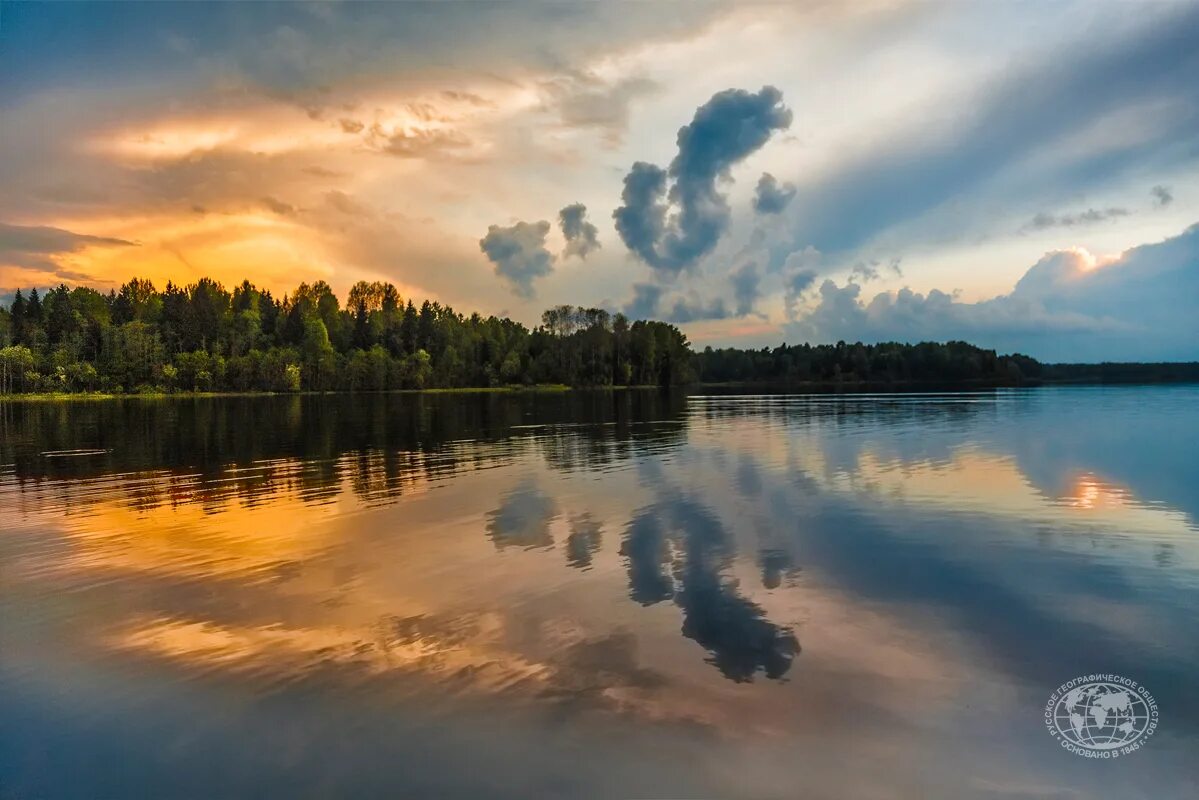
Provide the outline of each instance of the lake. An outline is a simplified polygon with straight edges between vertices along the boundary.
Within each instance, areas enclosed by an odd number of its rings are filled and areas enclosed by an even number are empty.
[[[253,397],[0,404],[0,798],[219,797],[986,797],[1193,797],[1199,764],[1199,386],[1054,388],[943,394],[694,396],[653,392]],[[1098,673],[1125,675],[1153,693],[1161,722],[1140,749],[1112,760],[1081,757],[1058,744],[1042,719],[1050,693],[1073,677]]]

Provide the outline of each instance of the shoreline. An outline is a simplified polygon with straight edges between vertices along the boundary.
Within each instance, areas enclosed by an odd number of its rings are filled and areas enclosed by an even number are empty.
[[[413,395],[490,394],[558,394],[581,391],[614,391],[654,389],[659,387],[645,386],[574,387],[562,384],[541,384],[529,386],[476,387],[441,387],[422,389],[402,389],[363,391],[308,391],[286,392],[251,391],[219,392],[194,391],[131,393],[79,392],[34,393],[0,394],[0,403],[11,402],[41,402],[122,400],[221,399],[245,397],[343,396]]]
[[[746,392],[835,394],[892,393],[939,391],[949,392],[1070,386],[1108,386],[1173,385],[1199,383],[1195,377],[1107,379],[1098,376],[1093,378],[1053,378],[1025,381],[1021,383],[1000,383],[981,381],[825,382],[700,382],[669,387],[649,385],[614,386],[570,386],[562,384],[546,384],[527,386],[476,387],[449,387],[363,391],[320,391],[274,392],[257,391],[217,392],[188,391],[141,393],[71,392],[13,394],[0,395],[0,403],[34,403],[127,400],[220,399],[247,397],[426,395],[501,394],[551,394],[661,390],[681,390],[689,394],[701,394],[709,391],[728,394]]]

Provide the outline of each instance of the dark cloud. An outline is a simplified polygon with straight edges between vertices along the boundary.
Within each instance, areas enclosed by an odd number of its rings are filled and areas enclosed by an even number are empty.
[[[1173,202],[1174,198],[1171,187],[1162,185],[1156,185],[1151,189],[1151,193],[1155,200],[1155,204],[1159,207],[1164,207]]]
[[[1055,227],[1070,227],[1090,225],[1127,216],[1132,213],[1127,209],[1119,207],[1112,207],[1104,209],[1088,209],[1080,213],[1055,215],[1045,212],[1038,213],[1025,226],[1025,230],[1040,230]]]
[[[865,302],[860,284],[848,283],[840,288],[830,279],[821,284],[818,304],[787,327],[788,337],[814,341],[858,340],[867,341],[909,341],[963,339],[1007,352],[1018,351],[1051,361],[1126,360],[1130,361],[1193,360],[1199,357],[1199,319],[1194,312],[1194,298],[1199,296],[1199,271],[1195,267],[1199,244],[1198,224],[1172,239],[1131,249],[1111,263],[1097,265],[1084,251],[1067,250],[1049,253],[1029,269],[1009,294],[977,303],[961,302],[955,295],[936,290],[923,295],[906,289],[893,293],[881,293]]]
[[[121,3],[111,5],[85,4],[75,9],[53,5],[21,12],[26,34],[0,48],[0,75],[22,75],[25,80],[0,83],[0,98],[29,95],[48,85],[93,87],[96,75],[105,75],[109,84],[128,83],[149,74],[162,81],[214,76],[249,88],[303,96],[306,89],[318,96],[362,75],[384,75],[404,83],[414,71],[444,73],[448,53],[454,66],[467,73],[504,75],[563,69],[563,63],[589,63],[610,52],[614,41],[628,48],[692,35],[727,10],[720,4],[692,2],[681,6],[585,4],[564,4],[554,7],[505,3],[404,3],[214,4],[158,3],[142,7]],[[186,51],[199,57],[182,58],[178,46],[163,46],[168,42],[186,42]],[[4,24],[7,30],[17,21],[6,6]]]
[[[74,273],[63,272],[53,257],[79,251],[92,246],[118,247],[123,246],[136,246],[136,243],[117,238],[80,234],[59,228],[44,226],[20,226],[0,222],[0,264],[51,271],[66,279],[82,279],[88,277]]]
[[[755,94],[731,89],[718,93],[697,110],[692,122],[678,130],[678,152],[667,171],[646,162],[636,162],[625,179],[621,206],[613,214],[618,232],[628,248],[654,269],[670,276],[689,267],[713,249],[728,224],[730,212],[724,195],[718,189],[718,179],[727,178],[731,167],[763,146],[774,132],[790,127],[792,112],[783,105],[780,91],[769,85]]]
[[[797,193],[795,187],[790,184],[780,184],[774,176],[769,173],[763,173],[757,185],[753,202],[754,209],[761,214],[776,214],[782,212]]]
[[[343,132],[351,134],[358,134],[364,130],[365,124],[361,121],[348,118],[340,118],[338,123]]]
[[[564,259],[573,256],[585,259],[587,255],[601,246],[598,240],[598,230],[595,225],[586,220],[587,208],[582,202],[566,206],[559,211],[559,220],[562,233],[567,243],[562,255]]]
[[[535,294],[533,284],[536,279],[550,274],[555,257],[545,248],[545,239],[550,229],[550,222],[542,220],[534,223],[519,222],[510,227],[489,226],[487,235],[480,240],[480,248],[494,265],[496,274],[508,282],[515,293],[524,298],[532,298]]]
[[[737,315],[743,316],[752,312],[757,301],[761,295],[759,286],[762,279],[754,262],[748,262],[730,275],[730,279],[736,304],[735,309]]]

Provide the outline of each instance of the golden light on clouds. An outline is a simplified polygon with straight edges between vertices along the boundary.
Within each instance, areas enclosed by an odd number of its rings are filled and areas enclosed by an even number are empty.
[[[248,211],[240,213],[214,214],[187,212],[181,214],[117,218],[94,221],[97,225],[135,243],[127,247],[92,247],[63,259],[74,270],[101,284],[120,283],[132,276],[148,277],[161,289],[169,280],[182,285],[207,276],[231,286],[252,274],[260,285],[275,290],[289,289],[300,281],[331,276],[333,265],[322,256],[323,242],[314,231],[264,211]]]
[[[406,295],[446,300],[449,285],[465,288],[480,302],[483,290],[493,287],[491,271],[479,253],[473,228],[486,229],[485,217],[457,219],[464,209],[458,182],[441,174],[450,162],[478,169],[495,154],[497,132],[512,118],[539,105],[536,85],[489,80],[449,91],[421,88],[405,93],[361,87],[340,105],[307,110],[285,99],[247,95],[231,103],[215,97],[209,110],[193,98],[187,110],[150,116],[79,133],[76,153],[112,176],[106,201],[87,206],[61,205],[51,216],[17,221],[129,241],[133,246],[83,243],[70,252],[48,252],[34,264],[0,264],[0,285],[47,286],[63,281],[112,288],[135,276],[184,285],[207,275],[230,286],[246,278],[279,294],[303,281],[326,280],[343,294],[356,279],[388,279]],[[460,240],[416,215],[437,215],[455,225],[471,226],[471,233]]]
[[[177,126],[159,128],[144,132],[122,132],[91,143],[92,148],[98,152],[122,157],[154,160],[179,158],[197,151],[210,150],[237,141],[240,132],[234,127],[193,126],[189,127]]]

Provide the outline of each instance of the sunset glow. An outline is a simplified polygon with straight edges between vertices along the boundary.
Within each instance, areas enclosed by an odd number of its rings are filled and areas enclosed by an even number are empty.
[[[1192,13],[1121,6],[1085,38],[1091,64],[1065,74],[1043,54],[1072,46],[1091,15],[1085,6],[1063,5],[1027,24],[1002,4],[973,9],[892,3],[846,10],[797,6],[577,7],[558,15],[522,9],[430,10],[378,5],[203,8],[177,3],[108,19],[96,5],[80,13],[98,24],[74,27],[60,50],[72,53],[47,74],[40,39],[73,12],[62,6],[13,5],[0,28],[1,176],[0,293],[64,283],[113,290],[134,275],[186,284],[207,274],[229,285],[245,278],[281,294],[301,281],[325,280],[340,294],[358,280],[390,280],[409,296],[534,322],[544,307],[561,303],[593,305],[677,323],[699,344],[759,345],[787,340],[960,338],[1049,358],[1086,358],[1102,330],[1143,328],[1146,308],[1108,309],[1121,284],[1174,259],[1161,248],[1192,252],[1198,170],[1178,121],[1195,98],[1180,54],[1153,43],[1194,22]],[[676,133],[707,103],[731,87],[751,92],[775,86],[790,121],[718,171],[713,240],[662,270],[614,222],[625,176],[635,161],[668,166],[677,151]],[[549,264],[518,284],[479,245],[489,228],[549,221],[543,244],[517,257]],[[1078,277],[1055,299],[1008,294],[1039,261],[1058,251],[1078,254]],[[586,260],[569,256],[556,214],[572,202],[585,204],[601,245]],[[1193,328],[1150,342],[1126,333],[1121,358],[1182,357]],[[1027,79],[1004,65],[1017,62],[1056,76],[1042,99],[1014,90]],[[1118,89],[1124,54],[1150,65],[1134,94]],[[756,212],[755,185],[765,173],[776,183],[778,211]],[[992,142],[984,133],[1006,119],[1024,120],[1018,137]],[[903,291],[925,310],[912,318],[892,306]],[[983,129],[943,108],[973,106]],[[26,243],[35,228],[55,228],[55,242]],[[682,220],[676,198],[663,207],[666,225]],[[1021,37],[978,36],[1020,24]],[[1100,174],[1097,166],[1119,156],[1126,166]],[[942,294],[955,299],[945,308],[927,305]],[[1177,315],[1150,315],[1158,329]]]

